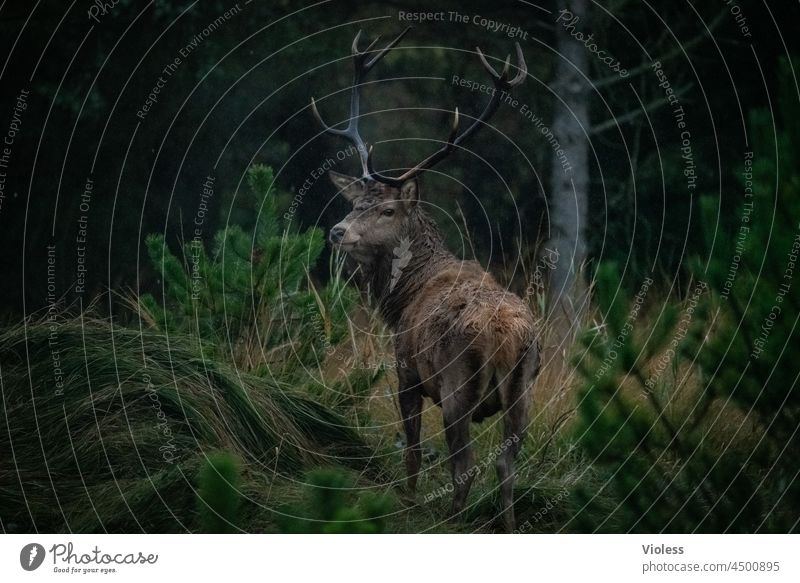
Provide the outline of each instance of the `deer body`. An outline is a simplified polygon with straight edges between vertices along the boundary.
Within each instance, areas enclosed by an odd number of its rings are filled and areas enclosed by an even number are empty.
[[[361,286],[373,296],[387,325],[393,332],[398,369],[400,411],[406,436],[405,458],[409,488],[414,492],[421,464],[420,434],[423,399],[427,396],[442,409],[444,430],[450,454],[454,515],[463,510],[474,475],[470,438],[470,424],[502,411],[503,443],[496,463],[506,528],[514,529],[513,494],[514,463],[527,428],[532,384],[539,367],[539,353],[534,316],[522,299],[504,289],[476,262],[459,260],[447,249],[433,220],[419,207],[416,174],[437,162],[482,123],[499,106],[494,96],[478,121],[458,137],[458,112],[446,146],[413,169],[394,179],[373,171],[369,151],[358,133],[358,87],[366,71],[402,38],[403,34],[370,60],[357,48],[358,35],[352,46],[356,70],[348,129],[327,131],[351,140],[361,153],[363,176],[358,178],[331,172],[330,177],[339,191],[353,206],[352,211],[330,231],[329,240],[358,264]],[[508,60],[502,74],[497,74],[480,55],[499,89],[506,90],[520,82],[526,72],[518,45],[521,74],[508,81]],[[322,120],[312,101],[316,118]]]

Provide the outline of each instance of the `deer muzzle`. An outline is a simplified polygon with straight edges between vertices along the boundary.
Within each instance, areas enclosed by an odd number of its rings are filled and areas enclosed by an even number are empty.
[[[338,244],[342,242],[347,229],[340,224],[336,224],[330,231],[329,236],[329,241],[334,244]]]

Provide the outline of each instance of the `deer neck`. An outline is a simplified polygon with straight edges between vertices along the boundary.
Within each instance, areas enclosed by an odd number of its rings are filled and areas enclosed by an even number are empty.
[[[396,328],[405,310],[413,301],[415,296],[434,273],[441,269],[442,263],[456,260],[446,247],[440,233],[433,220],[421,210],[417,210],[412,216],[408,227],[395,247],[380,256],[368,275],[367,280],[371,296],[377,303],[384,320],[390,328]]]

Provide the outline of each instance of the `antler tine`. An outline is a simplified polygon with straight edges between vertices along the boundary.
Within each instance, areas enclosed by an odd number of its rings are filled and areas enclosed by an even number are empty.
[[[521,84],[527,76],[528,70],[527,66],[522,49],[518,42],[515,42],[515,46],[517,55],[518,65],[517,64],[518,72],[517,74],[509,83],[510,86],[515,86]]]
[[[358,43],[360,36],[361,32],[360,30],[354,39],[351,52],[353,56],[361,56],[371,51],[375,44],[380,40],[381,36],[379,34],[363,51],[358,48]]]
[[[382,49],[364,65],[367,72],[392,49],[402,40],[412,27],[410,26],[405,29],[393,40]],[[368,52],[380,37],[378,37],[365,52]]]
[[[476,46],[476,51],[483,65],[494,79],[498,79],[500,76],[495,70],[489,62],[488,62],[480,48]]]
[[[510,66],[510,58],[512,57],[509,55],[511,54],[507,55],[501,75],[504,80],[508,78],[508,73]]]
[[[322,127],[327,132],[333,133],[334,135],[341,136],[345,135],[345,130],[336,129],[327,125],[322,118],[318,110],[314,97],[311,97],[311,106],[312,112],[315,118]]]
[[[506,58],[502,72],[498,74],[494,68],[488,61],[479,47],[475,47],[482,64],[492,77],[496,84],[502,88],[505,89],[518,85],[526,78],[528,69],[524,57],[522,50],[518,42],[515,43],[517,58],[519,62],[517,66],[518,72],[513,79],[508,80],[508,72],[510,68],[510,54]]]
[[[446,143],[438,150],[421,162],[401,175],[396,177],[385,176],[375,172],[372,166],[372,156],[368,156],[368,168],[371,176],[375,179],[390,184],[397,185],[417,176],[423,171],[430,168],[452,152],[458,145],[480,129],[498,109],[503,98],[502,94],[521,83],[527,77],[527,66],[519,43],[515,43],[517,56],[519,61],[518,72],[513,79],[509,80],[508,76],[510,68],[510,55],[506,58],[502,72],[498,73],[488,61],[480,49],[476,46],[476,51],[481,62],[493,79],[495,86],[492,96],[482,112],[464,132],[458,135],[460,117],[457,107],[454,114],[454,119],[450,134]]]
[[[448,137],[448,142],[453,142],[457,134],[460,122],[460,116],[459,111],[457,106],[454,111],[454,117],[449,138]]]
[[[363,31],[359,29],[354,38],[351,45],[351,53],[352,55],[356,55],[359,51],[358,50],[358,44],[360,37]]]

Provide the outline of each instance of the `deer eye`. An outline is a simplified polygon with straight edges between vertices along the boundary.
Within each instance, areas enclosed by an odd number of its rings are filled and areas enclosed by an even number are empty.
[[[389,217],[394,215],[395,214],[395,210],[391,208],[387,208],[382,211],[382,216],[386,216]]]

